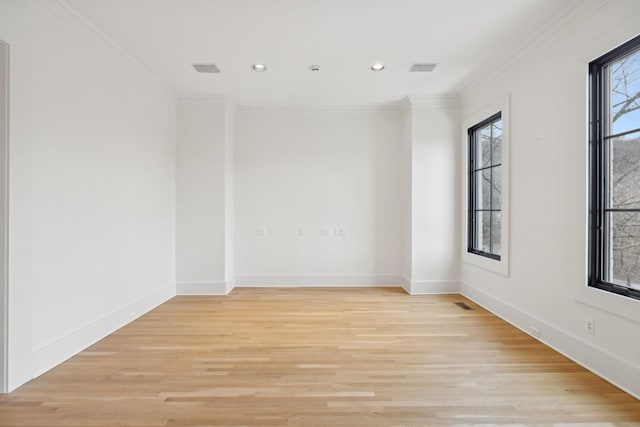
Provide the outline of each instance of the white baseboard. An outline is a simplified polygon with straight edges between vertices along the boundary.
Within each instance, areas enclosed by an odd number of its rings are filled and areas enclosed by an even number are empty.
[[[176,295],[210,295],[215,296],[226,295],[233,289],[234,285],[233,280],[229,280],[225,281],[195,282],[178,282],[176,285]]]
[[[403,278],[402,286],[408,294],[413,295],[442,294],[458,294],[460,290],[459,281],[440,280],[410,281],[406,278]]]
[[[538,340],[638,399],[640,399],[640,368],[631,364],[580,338],[518,308],[510,304],[492,296],[463,281],[460,285],[460,293],[526,333],[532,335],[531,326],[537,328],[540,333],[539,337],[533,336]]]
[[[157,290],[134,302],[99,319],[33,352],[33,378],[39,376],[129,323],[175,296],[175,286],[171,284]]]
[[[405,276],[402,276],[401,279],[401,286],[405,291],[406,293],[410,295],[411,294],[410,289],[411,289],[410,285],[411,281]]]
[[[226,294],[228,294],[235,288],[236,284],[236,282],[235,277],[231,277],[226,279],[225,280],[225,286]]]
[[[247,275],[235,276],[235,287],[398,287],[402,285],[402,277],[395,275],[293,275],[278,274],[274,275]]]

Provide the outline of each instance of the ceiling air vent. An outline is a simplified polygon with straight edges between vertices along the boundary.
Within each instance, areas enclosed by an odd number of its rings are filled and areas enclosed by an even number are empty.
[[[413,64],[409,71],[412,72],[431,72],[436,68],[437,64],[433,63],[420,63],[416,64]]]
[[[214,64],[193,64],[194,69],[195,68],[197,72],[202,73],[220,73],[220,69]]]

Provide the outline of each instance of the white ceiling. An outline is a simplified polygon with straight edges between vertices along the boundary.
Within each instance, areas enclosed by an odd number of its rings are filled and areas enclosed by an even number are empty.
[[[457,93],[468,83],[494,65],[504,60],[538,35],[549,23],[568,11],[578,0],[140,0],[66,0],[67,4],[184,98],[231,97],[240,105],[335,106],[385,105],[397,102],[407,95],[435,95]],[[197,74],[190,64],[214,62],[221,70],[221,74]],[[408,73],[410,66],[417,62],[438,62],[438,66],[433,73]],[[255,62],[264,62],[269,69],[257,74],[249,68]],[[379,60],[387,67],[381,72],[371,72],[370,65]],[[308,69],[311,64],[321,64],[321,71],[313,73]]]

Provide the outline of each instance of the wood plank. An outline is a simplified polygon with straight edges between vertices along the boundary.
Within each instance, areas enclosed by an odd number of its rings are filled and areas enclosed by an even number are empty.
[[[299,425],[309,426],[470,425],[503,425],[640,426],[640,402],[464,298],[456,295],[410,296],[394,288],[305,289],[241,288],[226,297],[176,297],[9,395],[0,396],[0,426],[150,426],[206,426],[239,425],[270,426]],[[464,302],[474,310],[465,311],[453,303]]]

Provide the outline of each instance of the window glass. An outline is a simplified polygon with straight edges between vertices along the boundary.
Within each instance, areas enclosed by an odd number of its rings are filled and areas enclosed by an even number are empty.
[[[502,147],[502,127],[501,114],[498,113],[468,130],[469,140],[469,223],[468,252],[500,260],[501,236],[502,175],[501,171]]]
[[[614,62],[607,66],[609,85],[608,91],[609,95],[609,107],[610,111],[609,118],[610,130],[609,134],[615,135],[639,128],[640,119],[640,50],[638,50]]]
[[[640,299],[640,36],[622,46],[604,55],[590,64],[591,89],[590,94],[590,186],[589,285],[620,294]]]

